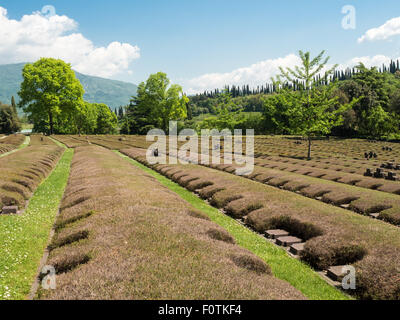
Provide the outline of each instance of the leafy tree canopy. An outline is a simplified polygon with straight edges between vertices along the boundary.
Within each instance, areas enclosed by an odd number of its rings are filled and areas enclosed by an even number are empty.
[[[55,117],[62,115],[69,116],[75,112],[78,104],[82,102],[84,91],[82,86],[76,76],[70,65],[61,60],[49,58],[43,58],[34,63],[25,65],[23,72],[23,80],[19,93],[20,99],[20,104],[34,124],[48,123],[50,135],[54,132]]]
[[[0,102],[0,133],[6,134],[10,134],[16,132],[18,132],[21,128],[17,113],[15,109],[10,105],[4,105]]]
[[[218,106],[216,109],[217,115],[205,119],[198,124],[198,129],[217,129],[219,130],[228,129],[232,131],[236,128],[239,128],[245,120],[244,114],[242,113],[243,109],[235,104],[232,99],[231,93],[226,90],[219,94],[218,101]]]
[[[356,100],[346,104],[340,104],[338,96],[333,93],[336,87],[336,82],[328,83],[327,79],[335,71],[336,65],[328,69],[327,64],[330,57],[324,57],[326,51],[322,51],[316,58],[311,58],[310,53],[299,51],[302,64],[294,69],[288,68],[284,69],[280,68],[281,74],[276,79],[272,79],[277,90],[277,94],[268,97],[265,101],[265,111],[264,115],[267,121],[274,126],[279,131],[292,134],[300,134],[306,136],[309,142],[308,154],[308,158],[311,159],[311,142],[313,136],[329,134],[333,127],[340,125],[343,121],[343,113],[347,110],[352,107]],[[298,87],[296,91],[291,88],[294,86]],[[322,72],[324,77],[319,77]]]
[[[33,122],[34,126],[34,131],[39,132],[70,134],[82,133],[91,134],[109,134],[116,133],[118,124],[116,115],[104,104],[100,104],[90,103],[83,100],[84,91],[80,81],[76,78],[75,74],[70,65],[60,60],[49,58],[43,58],[34,63],[25,65],[23,72],[23,80],[19,94],[21,98],[20,104],[28,114],[29,120]]]
[[[177,121],[187,118],[187,108],[188,98],[183,94],[182,87],[176,84],[171,84],[165,73],[160,72],[151,75],[146,82],[142,82],[138,87],[137,94],[132,100],[130,105],[127,109],[126,119],[122,120],[123,124],[123,128],[122,132],[127,133],[135,133],[146,134],[148,129],[155,128],[159,128],[168,131],[169,121]]]

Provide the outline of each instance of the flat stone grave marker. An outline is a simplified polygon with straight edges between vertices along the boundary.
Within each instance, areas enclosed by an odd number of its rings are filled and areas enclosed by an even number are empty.
[[[397,177],[397,174],[391,171],[389,173],[388,171],[387,180],[390,180],[395,181]]]
[[[293,244],[290,248],[290,252],[295,255],[299,255],[303,250],[304,252],[304,249],[305,243],[296,243],[298,244]]]
[[[18,206],[4,206],[2,210],[2,214],[17,214],[18,212]]]
[[[286,247],[289,247],[295,244],[301,243],[302,241],[302,240],[296,237],[290,236],[286,236],[288,237],[281,237],[276,240],[276,244]]]
[[[267,237],[272,239],[276,239],[280,237],[284,237],[289,236],[289,234],[288,232],[284,230],[277,229],[275,230],[270,230],[266,231],[266,235]]]
[[[384,177],[383,172],[384,171],[380,168],[377,168],[375,173],[374,176],[374,177],[378,178],[382,178]]]
[[[373,175],[372,170],[373,172],[373,170],[369,168],[367,169],[366,170],[365,176],[372,177]]]
[[[330,268],[329,267],[327,274],[328,277],[335,281],[337,281],[339,282],[343,280],[343,278],[346,274],[347,273],[343,272],[343,268],[346,266],[334,266]]]

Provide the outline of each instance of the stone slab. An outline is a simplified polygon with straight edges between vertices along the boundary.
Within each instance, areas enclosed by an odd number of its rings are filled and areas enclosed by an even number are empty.
[[[4,206],[2,210],[2,214],[17,214],[18,212],[18,206]]]
[[[272,239],[276,239],[280,237],[284,237],[289,236],[289,234],[288,232],[284,230],[277,229],[275,230],[269,230],[265,233],[268,238]]]
[[[346,266],[334,266],[330,268],[329,268],[327,272],[327,276],[331,279],[335,281],[342,281],[342,280],[345,275],[345,273],[343,273],[343,268]]]
[[[286,236],[288,237],[281,237],[276,240],[276,244],[279,245],[287,247],[289,247],[295,244],[301,243],[302,241],[302,240],[296,237],[290,236]]]
[[[296,243],[298,244],[293,244],[290,248],[290,252],[295,255],[300,255],[301,252],[305,250],[304,249],[305,243]]]

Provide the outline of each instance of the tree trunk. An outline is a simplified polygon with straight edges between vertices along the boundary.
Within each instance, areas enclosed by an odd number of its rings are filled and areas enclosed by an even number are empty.
[[[308,147],[308,160],[311,160],[311,147],[312,141],[310,135],[308,138],[308,144],[309,142]]]
[[[50,111],[49,115],[50,129],[50,135],[53,135],[53,125],[54,127],[53,122],[53,115]]]

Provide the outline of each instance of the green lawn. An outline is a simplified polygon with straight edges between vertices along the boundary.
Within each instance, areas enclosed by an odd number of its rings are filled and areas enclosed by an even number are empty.
[[[33,196],[30,200],[29,205],[25,212],[19,216],[0,216],[0,300],[6,300],[25,299],[30,292],[31,286],[35,279],[38,267],[49,239],[49,235],[54,223],[58,210],[59,204],[61,200],[68,180],[73,153],[73,149],[67,149],[63,155],[56,167],[51,174],[37,189]]]
[[[351,298],[335,288],[326,283],[314,270],[302,262],[290,257],[284,250],[272,244],[265,239],[240,224],[235,220],[225,215],[215,208],[211,206],[191,192],[187,190],[165,177],[134,160],[116,151],[119,155],[128,160],[134,165],[149,173],[165,186],[176,193],[191,204],[194,207],[204,212],[216,223],[227,230],[235,239],[237,244],[249,250],[261,258],[269,264],[275,276],[280,279],[285,280],[300,291],[307,297],[314,300],[346,300]]]

